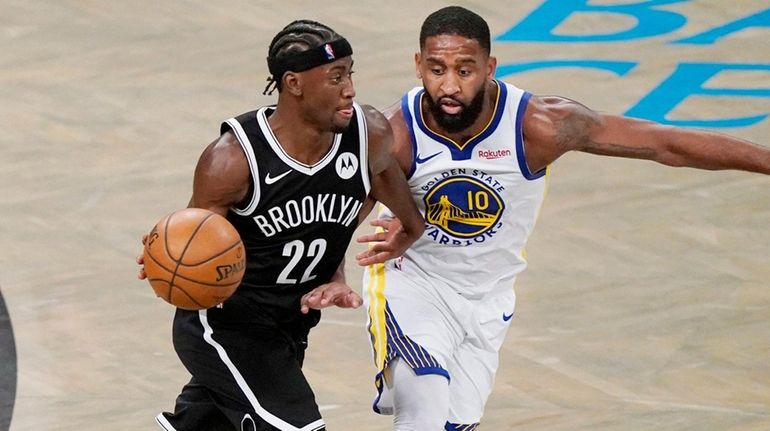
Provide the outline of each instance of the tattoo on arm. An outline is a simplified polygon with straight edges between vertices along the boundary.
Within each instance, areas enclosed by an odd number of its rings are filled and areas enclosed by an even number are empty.
[[[642,159],[651,159],[655,157],[656,153],[654,149],[640,144],[632,139],[622,139],[623,132],[617,133],[607,132],[608,125],[603,122],[600,116],[592,111],[586,112],[579,111],[571,113],[557,122],[557,132],[556,139],[559,146],[566,149],[572,149],[593,154],[609,156]]]
[[[655,158],[656,153],[652,148],[637,148],[611,143],[601,143],[589,141],[589,143],[582,151],[593,154],[599,155],[650,160]]]
[[[593,116],[572,111],[556,121],[556,142],[559,147],[566,150],[581,150],[586,151],[598,144],[591,141],[590,137],[592,128],[599,124],[599,120]]]

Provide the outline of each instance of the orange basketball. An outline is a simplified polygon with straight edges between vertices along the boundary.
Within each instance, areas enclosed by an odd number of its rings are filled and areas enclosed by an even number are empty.
[[[238,232],[223,216],[204,209],[188,208],[173,212],[160,220],[149,234],[144,247],[144,268],[147,278],[157,295],[166,301],[182,309],[193,310],[207,309],[221,303],[231,296],[241,282],[245,268],[245,250]]]

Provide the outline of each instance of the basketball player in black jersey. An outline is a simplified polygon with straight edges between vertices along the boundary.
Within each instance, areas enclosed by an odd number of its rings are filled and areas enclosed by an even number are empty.
[[[269,48],[268,64],[271,75],[266,93],[278,89],[278,104],[243,114],[222,123],[220,136],[205,149],[196,166],[190,207],[206,208],[225,216],[238,229],[247,251],[247,267],[243,281],[233,296],[218,307],[200,311],[177,310],[172,331],[175,349],[192,378],[177,398],[175,412],[157,415],[157,423],[166,430],[325,430],[312,391],[301,370],[309,330],[320,321],[320,308],[328,306],[359,307],[362,298],[346,285],[342,268],[344,255],[368,197],[386,203],[404,222],[398,250],[387,246],[374,249],[383,258],[400,255],[423,231],[423,221],[409,195],[404,176],[389,154],[393,134],[385,117],[376,110],[353,103],[352,50],[348,42],[329,27],[313,21],[292,22],[275,36]]]

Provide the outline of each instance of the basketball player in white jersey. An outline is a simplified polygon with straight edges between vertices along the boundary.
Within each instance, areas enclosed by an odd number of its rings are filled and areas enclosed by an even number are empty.
[[[641,120],[597,113],[574,101],[560,97],[540,97],[494,79],[496,60],[491,56],[488,24],[478,15],[461,7],[446,7],[428,16],[420,32],[420,52],[415,55],[417,75],[424,85],[407,92],[399,103],[386,112],[396,137],[394,153],[407,178],[414,200],[426,219],[426,231],[401,258],[381,262],[380,247],[395,247],[383,232],[358,238],[360,242],[372,242],[370,250],[357,256],[360,265],[369,265],[364,275],[364,299],[369,315],[368,325],[377,366],[375,412],[394,415],[394,430],[473,430],[479,425],[498,365],[498,353],[514,312],[515,296],[512,288],[516,277],[527,265],[521,254],[541,206],[548,166],[567,151],[580,151],[603,155],[653,160],[666,165],[716,170],[728,168],[770,174],[770,150],[739,139],[714,133],[669,127]],[[399,228],[399,222],[386,209],[373,224],[387,231]]]

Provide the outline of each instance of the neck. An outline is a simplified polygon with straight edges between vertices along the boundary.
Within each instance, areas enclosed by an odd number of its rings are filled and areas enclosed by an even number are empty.
[[[288,109],[279,105],[274,113],[267,118],[268,123],[279,144],[288,155],[295,160],[306,165],[313,165],[322,159],[329,151],[333,143],[334,132],[322,130],[306,118],[296,110]]]
[[[482,132],[488,125],[495,113],[496,102],[498,98],[498,93],[500,90],[497,83],[493,80],[488,80],[486,84],[483,106],[481,111],[476,119],[471,126],[458,132],[450,133],[439,126],[429,109],[425,106],[422,107],[423,117],[428,127],[439,134],[448,138],[455,142],[461,148],[472,138]],[[425,97],[429,97],[426,93]]]

